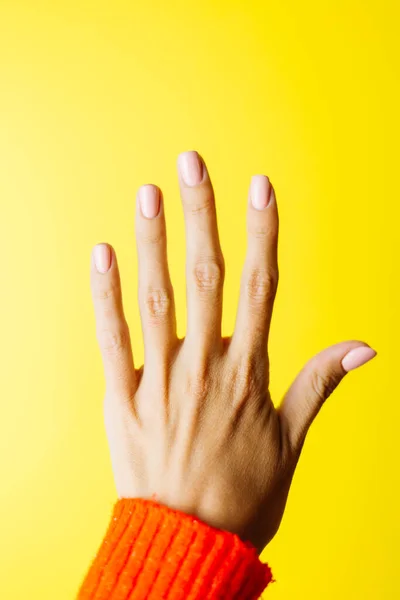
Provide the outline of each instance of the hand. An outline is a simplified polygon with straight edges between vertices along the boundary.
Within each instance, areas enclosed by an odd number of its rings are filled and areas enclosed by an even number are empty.
[[[177,337],[173,289],[168,270],[164,205],[161,190],[148,184],[139,190],[135,219],[139,277],[139,303],[144,343],[144,364],[138,369],[134,367],[129,330],[124,314],[119,273],[115,252],[109,244],[98,244],[92,253],[91,282],[96,320],[96,333],[102,355],[106,385],[104,401],[105,424],[118,496],[150,499],[198,517],[208,524],[237,534],[255,545],[259,553],[278,530],[292,478],[308,429],[326,399],[348,371],[370,360],[377,353],[361,341],[346,341],[329,347],[310,360],[294,381],[277,409],[273,406],[269,391],[268,335],[278,279],[277,253],[278,215],[274,189],[266,176],[257,175],[252,178],[247,213],[248,247],[242,278],[236,322],[232,337],[221,337],[224,260],[219,241],[213,188],[204,161],[195,151],[179,155],[178,168],[186,231],[187,331],[184,340]]]

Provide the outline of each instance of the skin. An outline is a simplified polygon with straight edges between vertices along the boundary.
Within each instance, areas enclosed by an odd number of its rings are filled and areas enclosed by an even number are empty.
[[[139,278],[139,304],[145,352],[144,365],[135,368],[128,325],[124,314],[119,271],[115,251],[110,244],[100,244],[93,249],[91,260],[91,285],[96,321],[96,333],[103,361],[106,386],[104,400],[105,424],[118,496],[147,498],[198,517],[210,525],[238,534],[242,539],[251,541],[260,553],[279,528],[293,475],[309,428],[324,402],[348,372],[370,360],[376,353],[364,342],[355,340],[345,341],[327,348],[312,358],[301,371],[277,407],[272,402],[269,390],[268,336],[278,280],[277,248],[278,238],[278,215],[275,191],[265,175],[254,176],[250,186],[247,213],[248,248],[242,274],[236,322],[231,338],[221,336],[222,301],[225,264],[219,241],[213,188],[204,160],[193,150],[179,156],[178,171],[186,234],[187,328],[185,339],[177,338],[174,294],[168,269],[166,231],[162,193],[157,186],[147,185],[139,189],[135,222]],[[103,258],[103,273],[97,270],[95,260],[97,251]],[[142,211],[139,198],[148,197],[147,216]],[[150,211],[159,207],[158,215],[149,219]],[[105,270],[107,257],[111,260],[109,269]]]

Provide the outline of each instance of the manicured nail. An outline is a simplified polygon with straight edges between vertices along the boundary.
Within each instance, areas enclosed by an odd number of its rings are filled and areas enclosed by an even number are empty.
[[[152,185],[143,185],[139,190],[139,198],[141,211],[144,217],[151,219],[157,216],[159,212],[160,206],[160,196],[159,191],[157,187]]]
[[[356,348],[348,352],[342,360],[342,365],[346,372],[357,368],[363,365],[369,361],[377,355],[376,351],[369,347],[365,346]]]
[[[200,184],[203,178],[203,164],[201,159],[196,151],[188,151],[190,152],[185,152],[179,155],[178,160],[178,167],[183,180],[185,184],[192,187]]]
[[[257,210],[261,210],[267,207],[271,199],[273,191],[272,187],[269,180],[267,176],[261,175],[254,175],[251,179],[250,190],[250,194],[252,206]]]
[[[111,250],[108,244],[102,244],[95,245],[94,250],[94,258],[96,269],[101,273],[105,273],[109,270],[111,263]]]

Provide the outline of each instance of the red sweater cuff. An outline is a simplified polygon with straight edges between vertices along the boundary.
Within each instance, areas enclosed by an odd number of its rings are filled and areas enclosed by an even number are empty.
[[[256,548],[249,542],[242,540],[235,534],[209,526],[198,518],[147,499],[135,498],[121,498],[115,503],[110,524],[100,548],[78,593],[77,600],[205,600],[229,599],[256,600],[273,578],[269,566],[260,561]]]

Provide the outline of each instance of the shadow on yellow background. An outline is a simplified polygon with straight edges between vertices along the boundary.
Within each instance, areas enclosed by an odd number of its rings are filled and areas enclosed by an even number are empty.
[[[280,284],[271,335],[272,394],[276,403],[307,359],[326,346],[345,339],[362,339],[377,349],[379,357],[359,371],[350,374],[326,404],[308,436],[279,534],[263,552],[277,580],[264,595],[271,599],[390,600],[399,597],[399,471],[398,326],[399,200],[398,188],[399,92],[398,3],[390,0],[276,1],[133,2],[0,0],[0,167],[1,345],[0,498],[0,585],[2,599],[71,600],[104,534],[116,496],[103,423],[103,372],[95,334],[89,283],[90,251],[97,242],[106,241],[115,247],[121,271],[126,314],[131,328],[136,365],[144,360],[137,297],[135,240],[133,235],[134,199],[138,185],[151,182],[161,185],[165,196],[171,270],[176,296],[179,336],[185,335],[184,229],[175,165],[178,152],[196,148],[206,159],[215,187],[221,239],[226,261],[224,336],[232,333],[246,243],[245,218],[248,186],[252,173],[268,173],[277,190],[280,215]]]

